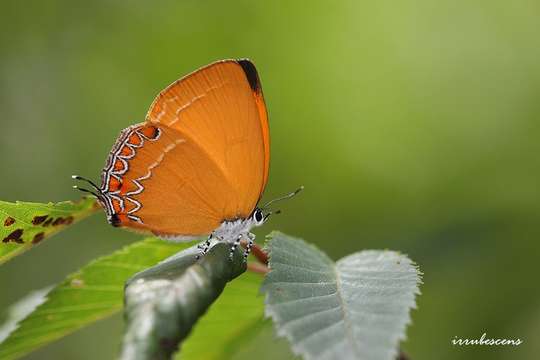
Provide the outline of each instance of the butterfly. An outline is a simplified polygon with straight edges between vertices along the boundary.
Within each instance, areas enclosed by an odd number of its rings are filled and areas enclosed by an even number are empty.
[[[121,131],[108,156],[102,172],[100,187],[90,180],[74,175],[74,179],[87,181],[95,191],[74,187],[93,194],[106,212],[108,222],[114,226],[151,234],[174,241],[188,241],[208,235],[207,240],[199,246],[204,256],[214,238],[231,244],[230,258],[242,239],[247,241],[244,259],[248,256],[256,237],[250,230],[265,223],[273,212],[267,208],[272,202],[292,197],[303,188],[272,201],[261,207],[257,206],[265,189],[269,173],[270,151],[270,138],[267,112],[259,77],[254,64],[246,59],[216,61],[174,82],[158,94],[151,106],[143,123],[133,125]]]

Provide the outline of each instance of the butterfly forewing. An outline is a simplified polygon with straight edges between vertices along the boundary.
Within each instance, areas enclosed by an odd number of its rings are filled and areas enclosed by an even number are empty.
[[[223,170],[236,188],[238,198],[237,208],[234,215],[247,216],[254,207],[264,189],[269,157],[267,118],[261,119],[261,114],[266,115],[266,110],[260,111],[260,103],[264,104],[260,87],[256,97],[245,70],[237,61],[231,60],[212,64],[187,76],[165,89],[155,100],[147,116],[148,121],[164,124],[177,130],[196,141]]]

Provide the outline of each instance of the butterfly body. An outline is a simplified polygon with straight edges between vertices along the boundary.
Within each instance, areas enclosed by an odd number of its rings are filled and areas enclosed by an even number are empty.
[[[231,257],[241,240],[246,240],[247,245],[244,259],[248,255],[255,238],[250,229],[264,223],[272,212],[266,206],[256,207],[265,189],[269,174],[270,142],[267,112],[257,71],[249,59],[219,61],[206,66],[176,81],[159,93],[148,111],[145,121],[122,130],[111,149],[102,172],[100,186],[77,175],[73,178],[89,182],[95,191],[79,189],[94,194],[106,213],[108,222],[114,226],[151,234],[173,241],[186,241],[208,236],[200,248],[206,254],[212,239],[231,243]],[[274,201],[289,198],[300,190]]]
[[[238,237],[247,238],[251,237],[251,229],[257,226],[261,226],[264,221],[264,218],[257,219],[256,215],[263,210],[256,208],[253,215],[247,218],[242,218],[234,220],[224,220],[218,228],[213,231],[212,236],[221,240],[231,242],[235,241]]]
[[[247,218],[239,218],[235,220],[226,220],[222,222],[220,226],[211,233],[208,239],[204,244],[200,246],[204,254],[208,249],[209,245],[209,240],[214,239],[232,244],[230,254],[231,258],[236,248],[243,239],[247,241],[247,248],[244,257],[248,255],[255,239],[255,235],[251,231],[252,228],[262,225],[266,220],[261,209],[256,208],[251,216]]]

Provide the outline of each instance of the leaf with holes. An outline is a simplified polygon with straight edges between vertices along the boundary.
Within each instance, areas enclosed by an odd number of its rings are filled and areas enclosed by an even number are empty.
[[[122,308],[124,283],[130,276],[187,247],[189,245],[168,243],[157,239],[148,239],[129,246],[112,254],[93,261],[52,289],[43,303],[27,317],[19,323],[18,328],[10,334],[6,340],[0,344],[0,359],[4,360],[17,358],[89,324],[113,314]]]
[[[395,358],[400,340],[405,339],[405,329],[410,320],[410,310],[415,307],[415,295],[419,293],[420,273],[410,259],[393,251],[364,251],[355,253],[335,262],[319,250],[299,239],[295,239],[279,233],[273,233],[267,245],[270,253],[269,271],[261,289],[266,295],[266,314],[274,320],[278,335],[286,337],[292,345],[293,351],[307,359],[335,359],[378,360]]]
[[[13,203],[0,201],[0,239],[2,239],[0,246],[0,264],[5,262],[31,248],[42,241],[46,238],[51,236],[70,225],[87,217],[99,209],[99,208],[94,198],[84,198],[77,202],[66,201],[66,202],[42,204],[38,203],[19,202]]]

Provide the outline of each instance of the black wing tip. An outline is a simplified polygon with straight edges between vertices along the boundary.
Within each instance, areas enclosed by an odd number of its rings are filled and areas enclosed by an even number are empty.
[[[254,92],[259,93],[261,92],[261,86],[257,71],[255,65],[248,59],[238,59],[237,62],[242,68],[245,74],[251,88]]]

